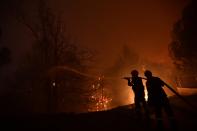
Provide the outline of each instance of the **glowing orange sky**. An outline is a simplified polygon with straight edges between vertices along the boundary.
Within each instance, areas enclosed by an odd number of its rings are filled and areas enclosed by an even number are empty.
[[[116,0],[111,1],[109,0],[75,0],[71,2],[63,2],[60,4],[56,3],[58,7],[63,11],[65,16],[65,20],[69,22],[69,27],[72,31],[74,35],[78,40],[82,44],[92,49],[97,49],[99,56],[101,64],[109,65],[118,55],[123,44],[128,44],[132,48],[138,51],[138,52],[142,58],[160,62],[165,63],[169,63],[170,59],[168,56],[168,51],[167,47],[171,40],[171,30],[173,25],[181,15],[181,12],[186,3],[186,0],[131,0],[124,0],[120,1]]]
[[[50,5],[53,7],[61,12],[62,12],[64,20],[68,27],[73,37],[76,38],[78,43],[87,47],[93,50],[97,51],[98,60],[97,64],[101,67],[106,66],[113,65],[115,60],[120,56],[120,52],[123,45],[126,44],[131,48],[137,51],[141,58],[162,63],[166,63],[170,64],[170,59],[168,55],[168,51],[167,47],[171,40],[171,32],[173,24],[180,18],[182,10],[189,0],[120,0],[54,0],[50,0],[52,4]],[[6,42],[16,50],[16,55],[20,54],[21,50],[26,50],[19,47],[23,46],[25,49],[24,42],[19,42],[14,45],[15,41],[20,41],[19,38],[28,40],[27,36],[20,36],[14,35],[12,41],[8,38]],[[6,25],[10,33],[6,34],[14,34],[13,31],[17,35],[20,27],[15,28],[16,21],[10,20],[11,13],[10,9],[6,9],[7,6],[4,6],[6,12],[1,14],[5,14],[2,16],[6,16],[4,24],[7,23],[6,19],[13,22],[12,25]],[[28,0],[26,7],[30,9],[33,4],[29,2],[36,2],[32,0]],[[6,1],[8,6],[10,3],[5,0],[1,3],[6,3]],[[12,1],[17,1],[15,0],[9,0]],[[4,30],[4,35],[6,33]],[[12,4],[16,6],[18,5]]]
[[[103,69],[104,66],[113,66],[114,62],[120,55],[121,50],[123,45],[126,44],[131,48],[138,52],[138,53],[142,59],[147,59],[150,61],[154,61],[170,65],[171,63],[170,57],[168,55],[168,45],[171,40],[171,32],[173,24],[180,18],[182,10],[187,1],[175,0],[119,0],[115,0],[111,1],[107,0],[88,0],[78,1],[74,0],[68,4],[63,2],[61,6],[63,11],[64,9],[65,21],[69,21],[68,25],[73,34],[77,37],[78,41],[85,46],[98,51],[99,59],[97,65]],[[125,104],[132,103],[133,99],[132,92],[128,86],[127,87],[127,82],[124,83],[122,82],[122,86],[115,87],[113,84],[113,90],[118,90],[113,92],[113,100],[120,104]]]

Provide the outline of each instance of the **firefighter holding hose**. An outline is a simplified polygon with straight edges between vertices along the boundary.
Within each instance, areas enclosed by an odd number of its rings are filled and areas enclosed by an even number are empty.
[[[137,70],[132,70],[131,72],[131,76],[133,77],[125,77],[123,78],[128,80],[128,86],[131,86],[134,93],[134,97],[135,109],[138,116],[141,117],[142,111],[142,105],[143,107],[145,112],[147,117],[148,117],[148,112],[147,105],[145,99],[144,86],[142,82],[142,78],[137,75],[139,74]]]
[[[165,92],[163,89],[163,87],[165,84],[165,82],[160,79],[160,78],[152,76],[152,72],[148,70],[147,69],[144,73],[147,79],[146,83],[146,87],[148,92],[148,105],[149,105],[154,108],[153,109],[156,117],[157,125],[158,130],[163,130],[162,114],[162,110],[163,108],[168,116],[170,123],[172,129],[174,130],[176,129],[174,115],[173,111],[170,105],[169,101]]]

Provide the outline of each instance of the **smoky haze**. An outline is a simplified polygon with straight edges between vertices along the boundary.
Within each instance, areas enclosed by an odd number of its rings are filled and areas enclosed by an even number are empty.
[[[70,8],[64,11],[64,12],[67,19],[71,26],[70,27],[73,33],[77,37],[81,44],[93,50],[97,50],[97,60],[95,70],[98,74],[102,72],[108,76],[116,76],[121,77],[126,75],[130,75],[130,71],[134,68],[139,69],[141,77],[143,74],[143,69],[148,69],[152,70],[154,74],[171,83],[173,82],[166,78],[170,78],[173,67],[171,60],[168,53],[168,45],[171,40],[171,32],[174,22],[180,18],[182,9],[187,3],[187,1],[155,0],[145,1],[147,0],[131,0],[133,1],[126,0],[120,1],[116,0],[110,1],[95,1],[85,0],[84,2],[80,1],[70,2],[67,6]],[[113,95],[116,105],[118,105],[131,102],[131,93],[130,89],[127,85],[127,81],[121,80],[111,83],[113,90]],[[130,50],[127,52],[135,52],[129,54],[124,51],[125,46]],[[64,10],[64,6],[66,3],[62,2],[62,9]],[[163,70],[163,72],[159,71]]]
[[[180,18],[182,9],[187,4],[188,0],[131,0],[122,0],[121,2],[118,0],[66,0],[50,0],[49,5],[58,12],[61,12],[63,19],[65,22],[71,35],[81,47],[84,47],[89,49],[95,53],[94,64],[89,73],[97,75],[103,74],[107,77],[113,77],[120,78],[124,76],[129,76],[132,69],[138,69],[140,72],[140,76],[143,76],[143,70],[148,69],[153,70],[153,73],[160,76],[164,79],[168,81],[169,73],[173,68],[172,62],[168,54],[168,45],[171,40],[171,32],[173,24]],[[12,60],[13,67],[26,51],[31,48],[31,45],[24,44],[32,40],[28,31],[22,28],[22,25],[17,23],[12,13],[15,11],[10,9],[10,7],[18,8],[19,4],[13,4],[13,2],[17,3],[17,0],[9,0],[7,1],[3,0],[1,5],[7,5],[0,10],[2,10],[1,15],[5,18],[2,20],[3,42],[7,44],[11,49],[13,53],[13,62]],[[121,79],[115,82],[114,83],[112,78],[109,82],[112,89],[112,98],[115,99],[113,105],[127,104],[131,102],[131,91],[129,87],[127,87],[127,82]],[[26,3],[25,8],[31,12],[33,0],[29,0],[24,3]],[[12,35],[12,39],[8,38]],[[162,70],[165,72],[158,72]]]
[[[101,0],[97,1],[85,0],[84,1],[78,0],[67,1],[59,0],[54,1],[50,0],[50,6],[62,14],[65,23],[73,38],[77,40],[77,43],[96,52],[96,63],[95,67],[99,67],[102,71],[113,65],[121,55],[123,46],[126,45],[137,53],[141,59],[153,62],[164,64],[171,65],[171,60],[168,54],[168,44],[170,43],[172,26],[181,15],[181,11],[188,1],[180,0],[170,1],[172,0],[152,0],[148,1],[144,0],[131,0],[133,1],[125,0],[121,1],[115,0]],[[17,23],[14,17],[14,9],[20,8],[19,0],[7,0],[9,1],[2,0],[1,16],[5,19],[2,19],[2,26],[5,28],[3,34],[4,43],[13,48],[17,57],[20,57],[21,52],[25,52],[20,47],[24,47],[26,51],[30,46],[24,43],[31,40],[28,35],[29,32],[25,29],[21,29],[22,25]],[[31,14],[34,1],[28,0],[22,6],[28,10],[27,13]],[[12,39],[9,39],[8,35],[12,35]]]
[[[176,20],[180,17],[182,9],[187,2],[159,0],[144,1],[146,0],[118,1],[93,1],[88,0],[84,1],[78,1],[67,3],[62,4],[62,10],[66,4],[69,9],[65,9],[64,13],[65,15],[65,20],[67,20],[73,33],[78,39],[80,43],[93,49],[98,50],[99,57],[100,59],[98,63],[106,65],[112,65],[113,61],[115,61],[120,54],[122,46],[125,44],[130,48],[134,49],[143,59],[147,59],[151,61],[155,61],[163,63],[169,63],[170,59],[168,56],[168,51],[167,47],[170,42],[171,38],[171,32],[172,26]]]

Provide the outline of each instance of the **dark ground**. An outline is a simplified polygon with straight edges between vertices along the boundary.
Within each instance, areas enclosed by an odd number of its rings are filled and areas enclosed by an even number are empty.
[[[141,120],[137,119],[134,110],[130,107],[133,105],[128,105],[119,107],[106,111],[96,112],[92,113],[74,114],[66,114],[62,113],[56,114],[45,114],[11,115],[1,115],[0,130],[4,131],[6,130],[15,131],[15,130],[19,131],[23,130],[28,131],[34,131],[41,130],[45,131],[50,130],[59,131],[74,130],[95,131],[108,130],[135,131],[154,130],[154,117],[151,117],[151,127],[150,129],[145,119]],[[170,98],[170,100],[174,110],[176,119],[179,131],[197,131],[197,110],[193,108],[188,107],[186,104],[176,97]],[[196,102],[197,98],[197,95],[193,95],[185,97],[191,102],[197,106]],[[165,130],[169,130],[169,125],[166,117],[164,112],[164,120]]]

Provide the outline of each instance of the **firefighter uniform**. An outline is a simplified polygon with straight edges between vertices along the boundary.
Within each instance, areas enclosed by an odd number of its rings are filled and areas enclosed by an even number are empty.
[[[145,99],[144,86],[142,82],[142,78],[140,77],[138,77],[138,72],[135,70],[134,69],[131,73],[132,76],[130,80],[128,81],[128,85],[131,86],[134,93],[134,101],[136,112],[141,118],[141,104],[143,107],[146,115],[148,116],[148,111]]]
[[[164,83],[161,79],[157,77],[153,77],[151,72],[146,70],[145,75],[147,77],[146,86],[148,93],[148,105],[152,106],[153,107],[157,122],[157,127],[161,129],[163,129],[162,114],[162,109],[164,109],[166,113],[167,114],[170,121],[171,127],[175,126],[174,119],[174,114],[170,105],[169,101],[165,92],[163,89]]]

